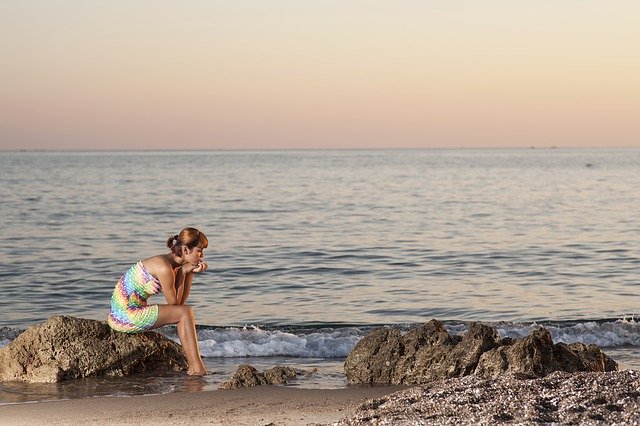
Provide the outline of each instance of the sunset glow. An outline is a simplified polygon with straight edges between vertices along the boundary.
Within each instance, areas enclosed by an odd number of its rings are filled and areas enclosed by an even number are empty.
[[[640,147],[640,1],[576,1],[549,2],[463,1],[454,2],[394,1],[139,1],[127,2],[6,0],[0,6],[0,149],[251,149],[487,147]]]

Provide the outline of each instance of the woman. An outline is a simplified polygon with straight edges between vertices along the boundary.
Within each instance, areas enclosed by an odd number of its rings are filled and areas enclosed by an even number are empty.
[[[141,261],[131,267],[120,279],[116,285],[111,300],[111,308],[107,322],[113,330],[128,333],[139,333],[169,324],[177,324],[177,331],[189,365],[188,375],[203,375],[207,374],[199,352],[193,312],[190,306],[186,305],[194,274],[205,271],[208,266],[203,260],[203,251],[208,245],[208,238],[196,228],[183,228],[179,234],[167,239],[167,245],[170,249],[170,253],[157,255]],[[164,294],[167,304],[147,305],[147,299],[160,291]]]

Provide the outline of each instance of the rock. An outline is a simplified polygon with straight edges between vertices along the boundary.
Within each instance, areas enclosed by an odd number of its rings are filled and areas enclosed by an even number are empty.
[[[516,374],[525,377],[543,377],[553,371],[559,370],[557,363],[554,358],[554,346],[549,332],[543,328],[539,328],[525,338],[514,341],[512,344],[499,347],[482,354],[475,373],[480,377],[489,378],[494,378],[507,372]]]
[[[0,381],[53,382],[84,377],[101,376],[122,376],[145,372],[177,371],[186,370],[187,363],[181,346],[159,334],[151,331],[139,334],[127,334],[114,331],[104,322],[67,316],[53,316],[43,323],[29,328],[0,350]]]
[[[344,363],[348,384],[421,384],[440,379],[473,375],[485,378],[495,378],[506,373],[521,377],[543,377],[554,371],[576,372],[581,371],[617,371],[617,364],[607,356],[595,345],[553,343],[549,332],[542,327],[523,339],[500,338],[495,328],[472,322],[463,337],[449,335],[441,321],[432,320],[402,336],[398,329],[376,329],[358,342]]]
[[[224,383],[219,386],[220,389],[230,389],[244,387],[250,387],[268,384],[265,378],[255,367],[248,365],[239,365],[231,380]]]
[[[265,379],[268,384],[285,384],[288,379],[294,379],[299,375],[297,374],[302,374],[302,370],[297,370],[293,368],[284,366],[277,366],[266,370],[263,374]]]
[[[595,345],[585,345],[581,343],[575,343],[568,345],[563,343],[553,344],[550,333],[545,328],[539,328],[529,336],[487,352],[483,354],[474,375],[485,378],[495,378],[502,374],[509,373],[528,378],[543,377],[554,371],[575,372],[594,372],[617,371],[617,363],[607,356]]]
[[[359,341],[349,355],[345,363],[345,369],[349,383],[390,383],[398,361],[403,353],[402,336],[398,329],[386,329],[382,328],[374,330],[365,337]]]
[[[351,416],[341,421],[337,425],[484,425],[507,424],[530,425],[548,424],[595,425],[637,425],[640,418],[640,371],[625,370],[618,372],[581,372],[577,373],[555,372],[543,378],[529,379],[517,379],[516,375],[506,374],[494,379],[485,379],[475,376],[437,380],[431,383],[396,392],[377,399],[369,400],[359,406]]]
[[[614,371],[618,370],[618,366],[616,362],[605,354],[601,350],[597,345],[593,344],[586,345],[581,343],[573,343],[568,345],[569,349],[580,358],[585,365],[586,369],[578,371]]]
[[[286,384],[288,379],[294,379],[299,375],[303,374],[307,376],[318,370],[310,371],[300,370],[284,366],[277,366],[266,370],[262,373],[250,365],[243,364],[238,367],[232,379],[220,385],[219,389],[229,389],[245,387],[250,387],[263,385]]]
[[[414,384],[423,383],[442,378],[466,376],[473,373],[483,352],[498,346],[499,338],[495,330],[487,326],[475,323],[471,324],[468,331],[461,339],[448,334],[441,322],[433,320],[409,334],[403,339],[405,351],[403,355],[397,363],[390,383],[410,383]],[[413,333],[420,335],[417,339]]]

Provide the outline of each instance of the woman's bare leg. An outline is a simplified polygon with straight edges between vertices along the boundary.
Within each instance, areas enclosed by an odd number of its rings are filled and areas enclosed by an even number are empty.
[[[201,358],[199,351],[195,325],[195,321],[192,309],[186,305],[158,305],[158,319],[152,328],[157,328],[169,324],[176,324],[178,334],[189,365],[188,375],[206,375],[207,373]]]

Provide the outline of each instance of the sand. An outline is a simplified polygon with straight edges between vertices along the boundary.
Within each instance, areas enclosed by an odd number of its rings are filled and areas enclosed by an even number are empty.
[[[397,386],[348,388],[344,389],[306,389],[278,386],[263,386],[251,388],[157,395],[125,397],[103,397],[58,401],[27,403],[0,406],[0,418],[2,424],[169,424],[260,425],[276,424],[299,425],[334,423],[351,414],[359,404],[370,398],[377,398],[404,388]]]
[[[99,397],[59,401],[0,405],[0,424],[152,424],[280,425],[336,424],[349,425],[426,425],[563,424],[600,425],[619,424],[640,426],[640,371],[623,370],[618,372],[565,373],[555,372],[543,378],[528,379],[515,375],[504,375],[494,379],[484,379],[473,376],[438,380],[421,386],[354,387],[328,390],[273,386],[128,397]]]

